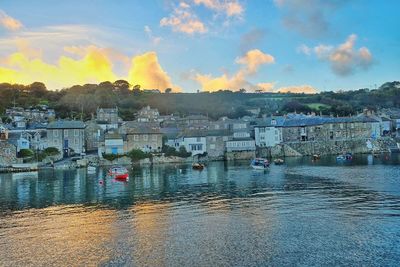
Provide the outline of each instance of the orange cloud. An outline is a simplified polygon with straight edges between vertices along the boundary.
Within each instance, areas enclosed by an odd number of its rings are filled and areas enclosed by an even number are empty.
[[[154,51],[133,57],[132,59],[112,49],[100,48],[95,46],[83,47],[70,46],[63,49],[68,52],[80,58],[76,59],[66,56],[61,56],[55,65],[43,61],[38,53],[31,49],[26,43],[22,42],[20,51],[13,53],[0,61],[0,82],[28,84],[38,81],[44,82],[49,89],[58,89],[71,86],[76,84],[97,83],[105,81],[114,81],[118,79],[125,79],[132,84],[139,84],[142,88],[149,89],[160,89],[171,88],[175,91],[180,91],[179,87],[172,84],[171,80],[167,73],[163,70],[158,61],[157,55]],[[126,77],[116,74],[113,69],[113,62],[119,60],[124,61],[128,60],[127,69],[129,75]]]
[[[294,86],[282,87],[277,89],[276,92],[285,93],[302,93],[313,94],[317,93],[317,89],[309,85],[302,85],[300,86]]]
[[[275,60],[273,56],[264,53],[258,49],[255,49],[248,51],[244,56],[236,59],[236,63],[246,65],[249,72],[250,73],[255,73],[258,69],[259,66],[265,64],[271,64],[275,62]]]
[[[158,61],[158,58],[156,52],[148,52],[144,54],[137,56],[132,59],[132,66],[129,72],[129,76],[128,81],[132,84],[139,84],[142,88],[147,89],[158,89],[163,90],[167,88],[171,88],[175,91],[181,91],[180,88],[172,84],[171,80],[167,73],[163,70]]]
[[[18,20],[6,14],[4,11],[0,10],[0,25],[4,27],[6,29],[11,31],[15,31],[18,30],[23,27],[23,24]]]
[[[275,62],[274,57],[261,51],[257,49],[254,49],[249,51],[242,57],[236,59],[234,63],[245,65],[231,76],[224,74],[218,77],[213,77],[209,74],[205,75],[197,73],[193,79],[201,85],[203,90],[208,91],[215,91],[227,89],[228,90],[239,90],[243,88],[250,91],[260,90],[264,91],[273,89],[269,87],[269,83],[260,83],[256,85],[253,84],[247,80],[247,77],[254,74],[258,71],[259,66],[266,64],[271,64]]]
[[[196,15],[191,12],[190,5],[184,2],[181,2],[178,7],[175,8],[173,13],[169,17],[165,17],[160,20],[160,26],[164,27],[167,26],[171,27],[173,31],[185,33],[191,35],[195,33],[204,33],[208,31],[206,27],[202,21],[198,19]]]

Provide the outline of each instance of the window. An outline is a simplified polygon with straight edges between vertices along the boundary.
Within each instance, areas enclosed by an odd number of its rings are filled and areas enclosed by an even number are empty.
[[[215,149],[215,144],[210,144],[210,149]]]
[[[228,141],[228,137],[226,136],[224,136],[223,139],[223,141]]]
[[[157,135],[153,135],[152,138],[153,141],[157,141]]]
[[[68,137],[68,130],[66,129],[64,129],[64,137]]]
[[[143,139],[144,141],[148,141],[148,135],[146,133],[144,136],[143,134]]]
[[[79,130],[75,129],[74,132],[74,136],[79,136]]]
[[[139,141],[139,135],[134,135],[134,141]]]
[[[265,131],[265,128],[259,128],[259,132],[262,133],[266,132]]]
[[[75,145],[78,145],[79,141],[78,138],[75,138],[74,143],[75,141]]]
[[[197,142],[201,142],[201,137],[197,137],[196,140]]]
[[[58,137],[58,130],[54,130],[53,133],[54,137]]]

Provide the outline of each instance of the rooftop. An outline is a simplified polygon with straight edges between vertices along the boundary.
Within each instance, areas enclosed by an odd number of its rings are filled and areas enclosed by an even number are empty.
[[[54,121],[50,123],[47,125],[47,129],[83,129],[85,128],[85,124],[81,121],[63,120],[57,120],[59,121]]]

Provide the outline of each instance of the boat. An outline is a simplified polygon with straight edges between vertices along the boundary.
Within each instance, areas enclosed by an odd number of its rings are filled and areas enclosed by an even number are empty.
[[[108,175],[113,178],[119,180],[125,180],[129,179],[129,174],[128,170],[124,167],[120,166],[115,166],[111,168],[110,168],[108,172]]]
[[[264,170],[269,168],[270,164],[268,160],[266,159],[260,158],[256,158],[251,161],[251,166],[253,169]]]
[[[88,165],[87,167],[87,171],[90,173],[92,173],[96,172],[96,167],[92,165]]]
[[[275,165],[282,165],[284,162],[284,160],[279,158],[277,159],[275,159],[274,162]]]
[[[351,153],[345,153],[345,154],[337,156],[336,159],[338,161],[350,161],[354,158],[353,157]]]
[[[313,160],[318,160],[322,157],[318,154],[314,154],[313,156]]]
[[[193,163],[192,166],[193,169],[196,170],[203,170],[205,166],[203,165],[205,164],[197,163]]]

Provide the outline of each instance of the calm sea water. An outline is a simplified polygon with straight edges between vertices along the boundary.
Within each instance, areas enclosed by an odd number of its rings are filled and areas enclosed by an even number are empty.
[[[42,171],[37,175],[21,174],[0,174],[0,266],[85,266],[90,265],[113,266],[123,265],[138,266],[338,266],[400,266],[400,156],[387,155],[376,158],[369,156],[357,156],[351,164],[337,164],[333,157],[314,162],[309,158],[287,160],[285,165],[272,167],[268,172],[251,170],[247,162],[228,164],[221,162],[211,163],[201,172],[193,170],[189,165],[169,165],[130,169],[130,180],[126,183],[105,179],[105,170],[100,169],[94,174],[87,174],[86,170]]]

